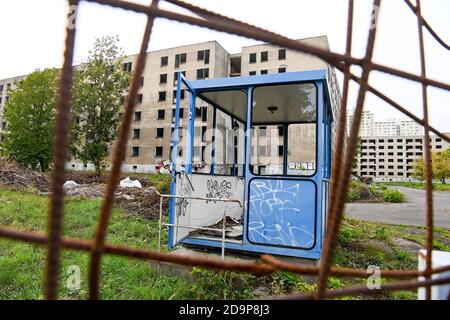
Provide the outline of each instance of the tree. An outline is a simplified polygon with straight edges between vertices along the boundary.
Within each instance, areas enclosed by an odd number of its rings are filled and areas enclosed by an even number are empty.
[[[36,71],[27,76],[25,79],[17,84],[15,89],[9,91],[8,96],[10,97],[5,106],[4,117],[7,123],[7,128],[4,135],[2,144],[3,152],[7,157],[21,164],[36,170],[46,171],[50,167],[52,156],[52,142],[55,112],[56,96],[58,73],[57,69],[46,69],[42,71]]]
[[[85,164],[89,162],[93,164],[98,173],[107,166],[108,148],[117,136],[118,128],[120,121],[120,102],[124,91],[128,85],[130,77],[123,67],[123,51],[118,47],[119,37],[106,36],[95,40],[93,51],[89,53],[88,61],[75,72],[73,108],[71,130],[71,153]]]
[[[446,179],[450,177],[450,153],[448,152],[438,152],[433,154],[433,160],[432,164],[433,170],[433,177],[438,180],[442,182],[441,183],[445,184],[446,183]]]
[[[432,152],[432,177],[438,180],[445,185],[446,179],[450,177],[450,149],[443,152]],[[414,163],[414,167],[413,176],[420,180],[424,180],[424,159],[420,158]]]

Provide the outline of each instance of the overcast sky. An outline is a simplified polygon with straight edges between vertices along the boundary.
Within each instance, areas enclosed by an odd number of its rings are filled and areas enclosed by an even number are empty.
[[[67,5],[65,0],[0,0],[0,24],[1,36],[0,59],[0,79],[27,74],[34,70],[49,67],[61,67],[64,42],[64,30]],[[327,34],[332,51],[343,53],[345,49],[347,8],[347,0],[190,0],[194,4],[276,32],[295,39]],[[419,49],[416,18],[402,0],[383,0],[380,13],[375,55],[376,62],[419,74]],[[78,25],[75,55],[75,63],[85,61],[95,37],[118,34],[126,54],[138,53],[145,22],[145,16],[105,6],[82,2],[78,11]],[[225,34],[162,19],[157,19],[149,46],[153,50],[212,40],[217,40],[230,53],[241,52],[241,47],[258,43],[253,40]],[[421,117],[422,113],[421,88],[417,83],[373,72],[370,81],[372,85]],[[428,73],[430,78],[450,83],[450,53],[440,46],[425,32]],[[422,0],[423,14],[432,26],[446,41],[450,43],[450,0]],[[372,4],[371,0],[355,0],[354,38],[353,55],[360,58],[364,55]],[[429,95],[431,124],[443,131],[450,132],[450,93],[443,90],[431,88]],[[403,116],[377,98],[369,94],[367,98],[365,108],[374,112],[376,120]],[[352,85],[350,107],[354,107],[357,85]],[[151,0],[129,0],[147,5]],[[174,10],[173,5],[163,4],[163,8]],[[360,70],[354,68],[358,75]],[[341,82],[343,77],[338,73]]]

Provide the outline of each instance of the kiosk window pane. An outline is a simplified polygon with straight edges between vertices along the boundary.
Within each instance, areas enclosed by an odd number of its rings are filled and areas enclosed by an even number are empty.
[[[314,84],[299,84],[268,86],[257,87],[254,91],[253,101],[254,105],[252,112],[252,132],[251,159],[250,168],[254,174],[263,175],[312,176],[316,171],[316,164],[317,160],[316,149],[317,142],[316,133],[317,101],[316,95],[317,91]]]

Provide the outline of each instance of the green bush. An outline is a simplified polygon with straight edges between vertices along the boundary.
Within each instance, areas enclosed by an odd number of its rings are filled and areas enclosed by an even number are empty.
[[[351,181],[347,195],[347,202],[362,201],[368,201],[373,200],[377,201],[381,199],[382,195],[378,189],[378,188],[370,186],[360,181],[355,180]]]
[[[384,189],[383,196],[384,200],[387,202],[396,203],[402,203],[406,201],[406,198],[404,194],[397,190],[389,189],[385,190]]]

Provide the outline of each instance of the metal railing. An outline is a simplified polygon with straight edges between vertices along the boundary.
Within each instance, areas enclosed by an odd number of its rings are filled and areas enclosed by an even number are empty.
[[[196,230],[200,230],[217,232],[221,232],[222,236],[221,243],[221,257],[223,261],[225,258],[225,253],[226,231],[227,203],[238,203],[241,208],[243,208],[243,205],[241,201],[237,199],[213,198],[194,196],[167,195],[159,193],[156,188],[151,188],[160,198],[159,207],[160,209],[159,213],[159,217],[158,246],[158,252],[161,252],[162,226],[168,227],[189,229]],[[211,228],[207,227],[203,227],[188,225],[165,223],[162,222],[163,216],[163,198],[176,199],[181,199],[200,200],[216,202],[224,202],[225,204],[224,212],[222,220],[222,229]]]
[[[68,150],[68,132],[71,114],[74,48],[76,29],[73,10],[67,15],[66,35],[64,57],[59,86],[54,134],[51,201],[48,219],[48,233],[21,231],[0,225],[0,237],[18,240],[46,246],[48,250],[45,277],[45,299],[57,299],[61,253],[63,249],[87,251],[91,256],[89,267],[89,299],[100,299],[99,289],[101,257],[105,254],[119,255],[137,259],[151,260],[240,272],[248,272],[259,275],[281,270],[302,274],[318,274],[318,287],[315,292],[284,297],[292,299],[322,299],[357,294],[374,294],[385,291],[403,290],[426,287],[426,299],[431,299],[431,286],[450,283],[450,278],[432,279],[433,274],[450,270],[450,266],[432,269],[433,233],[433,217],[432,178],[429,136],[430,131],[449,143],[450,138],[429,124],[427,89],[433,86],[450,92],[450,84],[431,79],[426,75],[424,29],[447,51],[450,47],[436,32],[421,14],[421,0],[416,0],[416,6],[408,0],[404,1],[417,19],[421,73],[417,75],[377,63],[372,60],[377,32],[377,25],[370,25],[366,51],[363,58],[352,57],[353,12],[354,0],[348,0],[348,12],[346,50],[343,55],[294,40],[261,28],[218,14],[179,0],[153,0],[149,6],[118,0],[67,0],[71,8],[78,6],[83,1],[124,9],[143,14],[147,17],[141,45],[114,151],[111,170],[94,238],[90,241],[63,237],[62,232],[64,199],[63,186],[65,175],[65,163]],[[336,151],[333,161],[327,231],[322,259],[318,267],[283,262],[270,256],[262,256],[262,263],[203,258],[187,255],[175,255],[154,251],[107,244],[105,240],[126,147],[130,132],[135,102],[145,64],[145,58],[154,22],[158,17],[261,41],[314,56],[328,63],[344,74],[343,94],[337,119]],[[366,287],[360,287],[329,290],[327,284],[330,275],[363,277],[367,276],[366,270],[345,269],[332,267],[332,260],[343,215],[346,195],[349,185],[353,159],[357,146],[358,134],[366,95],[369,92],[423,126],[425,130],[425,139],[426,223],[426,271],[382,270],[381,276],[403,279],[425,276],[425,281],[403,281],[382,285],[380,290],[370,290]],[[423,103],[423,118],[417,116],[383,93],[370,85],[368,79],[373,70],[421,84]],[[359,87],[354,116],[346,144],[346,114],[350,81],[355,82]],[[188,11],[189,15],[159,8],[159,2],[166,2]],[[359,66],[362,70],[360,77],[351,72],[351,66]],[[382,0],[373,0],[374,11],[380,8]]]

